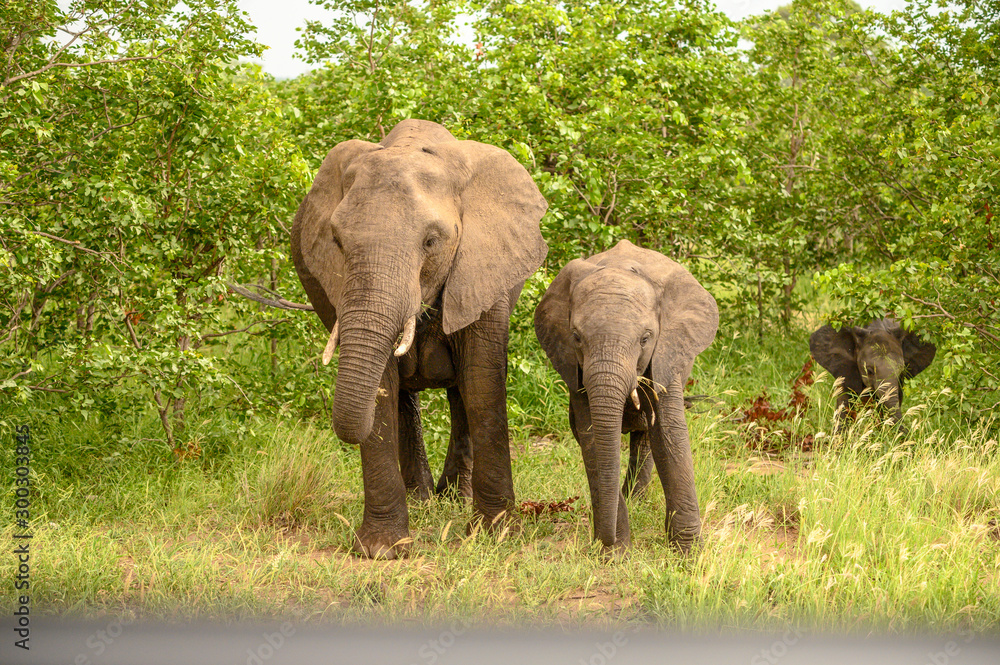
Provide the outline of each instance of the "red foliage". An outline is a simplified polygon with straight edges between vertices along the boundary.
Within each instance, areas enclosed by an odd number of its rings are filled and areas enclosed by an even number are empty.
[[[798,376],[793,383],[793,389],[788,403],[785,408],[778,410],[774,409],[764,391],[752,401],[751,405],[743,411],[737,421],[742,422],[752,421],[758,423],[762,421],[773,422],[790,419],[808,408],[808,398],[803,389],[813,384],[815,380],[812,371],[813,359],[810,357],[803,366]]]
[[[559,501],[543,502],[539,502],[527,500],[520,504],[519,510],[522,514],[538,516],[544,514],[551,514],[563,512],[570,512],[574,510],[574,506],[571,505],[581,497],[578,495]]]
[[[812,449],[813,435],[795,438],[791,432],[785,429],[772,429],[771,423],[792,419],[796,415],[805,411],[809,405],[809,400],[803,389],[814,383],[813,360],[811,356],[805,363],[792,386],[792,393],[786,406],[781,409],[775,409],[764,390],[736,418],[737,422],[756,422],[758,427],[748,432],[748,444],[755,447],[763,443],[766,437],[770,443],[777,439],[786,441],[787,446],[796,446],[807,451]]]

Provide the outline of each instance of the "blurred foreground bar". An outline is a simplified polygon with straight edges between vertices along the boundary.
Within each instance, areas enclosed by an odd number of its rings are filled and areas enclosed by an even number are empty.
[[[646,628],[550,630],[512,630],[488,632],[479,627],[468,628],[460,622],[429,627],[322,626],[290,622],[254,625],[120,623],[116,621],[73,623],[33,616],[30,628],[30,652],[15,647],[9,618],[3,623],[0,663],[102,665],[111,664],[270,665],[297,664],[450,665],[454,664],[499,665],[621,665],[661,663],[698,663],[754,665],[997,665],[1000,661],[1000,637],[965,634],[917,635],[873,638],[769,633],[725,633],[679,634]]]

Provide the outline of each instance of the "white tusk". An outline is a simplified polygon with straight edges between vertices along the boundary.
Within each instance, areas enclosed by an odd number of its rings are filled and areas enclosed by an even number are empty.
[[[656,413],[654,408],[652,411],[651,409],[650,422],[650,427],[654,426],[656,422]]]
[[[415,316],[411,316],[404,326],[400,343],[393,353],[397,357],[405,355],[409,349],[413,341],[415,333]]]
[[[328,365],[333,356],[335,350],[339,342],[339,321],[336,321],[332,330],[330,336],[323,353],[322,360],[324,366]]]
[[[637,410],[640,410],[640,405],[639,396],[636,387],[631,393],[631,398],[634,405]]]

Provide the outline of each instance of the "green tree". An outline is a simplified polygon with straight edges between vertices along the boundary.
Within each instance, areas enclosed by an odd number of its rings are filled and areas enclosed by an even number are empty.
[[[716,229],[720,217],[742,215],[719,205],[750,174],[736,143],[746,124],[738,96],[747,67],[735,57],[738,32],[726,16],[709,10],[705,2],[532,1],[528,2],[380,3],[322,2],[341,18],[309,27],[300,42],[310,60],[326,60],[325,68],[283,87],[282,93],[303,112],[296,133],[316,161],[337,141],[357,137],[379,140],[382,131],[408,116],[443,122],[458,136],[498,145],[513,153],[532,173],[550,204],[542,229],[550,245],[549,265],[560,266],[573,257],[599,251],[626,237],[693,263],[696,271],[718,277],[717,263],[700,260],[707,231]],[[545,284],[529,282],[515,326],[530,334],[530,312]],[[462,18],[469,17],[476,45],[456,40]]]
[[[927,0],[913,0],[905,10],[886,17],[872,12],[858,15],[844,30],[846,58],[862,80],[852,91],[857,99],[850,126],[842,127],[833,139],[846,154],[840,175],[855,186],[859,213],[851,231],[862,241],[863,261],[843,264],[819,276],[816,281],[834,298],[836,318],[849,321],[895,313],[908,327],[917,325],[943,344],[943,373],[960,392],[978,389],[994,392],[1000,387],[1000,374],[995,370],[1000,356],[1000,251],[994,218],[996,189],[1000,183],[1000,89],[1000,10],[995,4],[964,0],[944,5]]]
[[[285,242],[282,227],[310,178],[307,167],[285,134],[281,105],[266,92],[259,68],[234,66],[237,58],[259,54],[261,47],[247,37],[252,31],[235,1],[209,0],[131,2],[109,0],[73,2],[64,10],[55,2],[10,2],[0,9],[4,58],[0,63],[0,383],[3,395],[21,403],[39,392],[67,393],[84,415],[114,386],[143,386],[157,408],[169,442],[184,423],[185,400],[193,394],[209,395],[232,381],[209,348],[226,330],[233,310],[225,301],[225,277],[234,274],[267,275],[283,271],[272,245]]]

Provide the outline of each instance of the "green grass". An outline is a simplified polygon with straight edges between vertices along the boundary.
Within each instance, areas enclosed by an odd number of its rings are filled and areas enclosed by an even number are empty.
[[[515,488],[519,500],[556,501],[580,495],[574,511],[523,519],[521,531],[497,538],[465,533],[471,510],[467,504],[439,499],[410,505],[412,554],[398,563],[356,559],[347,550],[363,510],[359,451],[336,440],[326,422],[307,422],[275,414],[258,416],[249,429],[228,421],[226,411],[193,413],[182,444],[189,454],[180,460],[161,439],[155,415],[74,419],[55,399],[29,413],[2,413],[4,423],[29,422],[33,433],[32,604],[38,610],[76,616],[119,613],[130,617],[239,619],[281,616],[328,622],[440,619],[456,615],[492,624],[567,624],[641,621],[680,627],[813,627],[890,632],[918,629],[996,631],[1000,626],[1000,465],[996,420],[958,421],[952,413],[953,395],[936,387],[933,368],[907,391],[909,436],[885,429],[867,412],[842,436],[829,435],[833,404],[829,374],[807,389],[811,407],[784,428],[817,437],[814,451],[748,442],[752,425],[735,421],[733,411],[765,389],[775,405],[782,406],[808,353],[802,333],[793,340],[720,337],[696,364],[692,393],[710,395],[688,413],[704,527],[704,545],[692,556],[678,556],[665,544],[663,495],[655,479],[648,495],[630,504],[634,545],[626,560],[606,562],[592,543],[587,488],[579,451],[567,428],[565,389],[531,346],[513,348],[509,388]],[[425,436],[434,472],[440,469],[447,441],[447,403],[441,390],[423,397]],[[13,610],[15,557],[0,555],[0,611]],[[4,444],[0,464],[12,469],[11,446]],[[10,543],[15,527],[5,519],[0,537]]]

